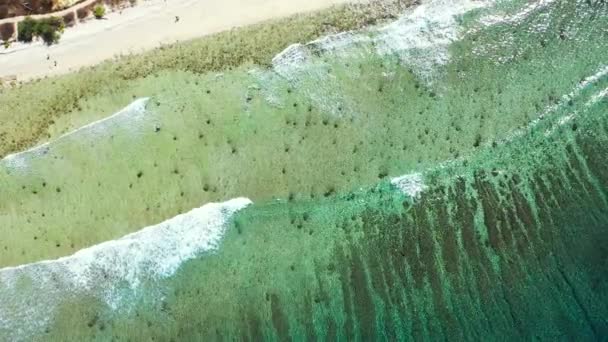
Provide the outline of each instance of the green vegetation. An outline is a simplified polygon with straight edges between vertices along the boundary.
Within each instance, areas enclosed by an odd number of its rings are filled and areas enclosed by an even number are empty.
[[[105,16],[106,10],[105,6],[101,5],[96,5],[93,10],[93,13],[96,19],[101,19]]]
[[[18,24],[18,40],[22,42],[31,42],[36,35],[36,31],[37,21],[31,17],[27,17]]]
[[[58,42],[65,27],[62,18],[56,17],[51,17],[38,20],[38,22],[36,30],[36,34],[41,37],[44,42],[48,45],[54,44]]]
[[[35,19],[28,17],[18,23],[18,40],[22,42],[32,42],[35,37],[40,37],[46,45],[51,45],[57,43],[60,38],[65,26],[62,18],[58,17],[51,17],[39,19]]]

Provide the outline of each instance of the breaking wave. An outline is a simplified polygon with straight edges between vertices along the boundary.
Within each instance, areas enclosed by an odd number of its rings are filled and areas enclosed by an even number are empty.
[[[43,331],[48,322],[52,319],[54,310],[64,301],[77,296],[90,296],[105,303],[109,308],[116,310],[127,304],[126,300],[136,297],[139,287],[173,275],[181,264],[206,252],[212,252],[218,248],[227,227],[229,220],[233,214],[251,204],[251,200],[244,198],[237,198],[221,203],[210,203],[186,213],[182,214],[156,225],[147,227],[137,232],[81,250],[69,257],[0,269],[0,336],[7,336],[11,340],[26,340],[30,335]]]
[[[0,160],[0,165],[13,169],[23,170],[27,168],[30,158],[48,154],[51,150],[51,146],[56,143],[79,134],[97,135],[104,132],[109,131],[111,127],[119,126],[131,129],[136,131],[138,126],[137,122],[141,120],[146,114],[146,108],[149,98],[141,98],[136,100],[118,112],[112,115],[85,125],[62,135],[56,139],[50,142],[46,142],[30,149],[20,152],[11,154],[6,156]]]

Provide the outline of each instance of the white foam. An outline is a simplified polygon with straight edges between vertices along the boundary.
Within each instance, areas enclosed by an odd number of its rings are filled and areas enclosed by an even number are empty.
[[[368,35],[348,31],[335,34],[328,35],[318,39],[309,42],[305,44],[296,43],[291,45],[275,56],[272,60],[273,67],[277,73],[288,78],[293,71],[305,67],[312,57],[312,50],[317,54],[338,54],[349,50],[355,43],[362,42],[371,42],[372,40]]]
[[[69,257],[0,269],[0,339],[6,337],[11,340],[26,340],[29,334],[39,332],[47,323],[56,308],[65,300],[78,295],[93,296],[102,300],[112,309],[119,309],[130,296],[134,296],[142,283],[153,282],[173,275],[182,263],[203,253],[213,251],[217,249],[225,232],[227,223],[231,215],[249,205],[251,201],[245,198],[239,198],[221,203],[211,203],[156,225],[148,227],[119,239],[106,242],[79,251]]]
[[[417,199],[423,191],[427,189],[422,174],[418,173],[413,173],[391,179],[391,184],[392,184],[405,194],[409,196],[413,199]]]
[[[561,102],[557,104],[552,105],[546,108],[540,116],[543,117],[549,113],[556,110],[565,103],[579,96],[584,89],[593,84],[608,74],[608,65],[602,67],[594,74],[584,79],[578,84],[574,88],[571,92],[563,96]]]
[[[51,145],[56,142],[63,140],[78,133],[84,132],[88,132],[92,134],[98,134],[105,131],[109,126],[114,124],[120,120],[128,119],[130,126],[145,116],[146,106],[150,98],[141,98],[136,100],[118,112],[105,118],[95,121],[64,134],[51,142],[47,142],[27,150],[9,155],[0,160],[0,165],[3,164],[13,169],[23,169],[27,167],[27,162],[28,158],[34,157],[46,154],[50,151]]]
[[[281,74],[283,70],[287,70],[301,66],[309,59],[309,55],[305,48],[303,44],[298,43],[290,45],[281,52],[274,57],[271,61],[276,71]]]
[[[544,136],[547,137],[551,135],[560,127],[568,123],[574,119],[577,115],[577,114],[578,113],[574,112],[572,113],[564,116],[559,119],[557,123],[553,125],[544,132]]]
[[[345,97],[344,93],[340,91],[340,84],[331,72],[331,65],[316,56],[331,56],[333,61],[339,61],[343,57],[353,60],[357,56],[382,55],[395,55],[424,81],[431,83],[437,66],[445,64],[449,61],[448,45],[460,38],[460,29],[457,21],[457,17],[471,10],[492,4],[494,0],[432,0],[426,1],[401,15],[400,19],[387,25],[368,28],[360,32],[352,31],[329,35],[305,44],[293,44],[272,58],[273,72],[255,72],[254,74],[264,85],[266,99],[269,103],[280,104],[279,97],[272,88],[276,76],[288,81],[292,87],[299,88],[311,100],[313,105],[323,109],[326,113],[341,117],[346,113],[353,116],[357,115],[349,105],[353,100]]]
[[[320,66],[324,63],[312,58],[314,54],[327,54],[339,57],[341,54],[370,53],[382,55],[395,55],[424,81],[431,85],[439,66],[447,64],[450,60],[449,46],[466,35],[492,25],[503,24],[516,24],[550,5],[557,0],[543,0],[535,1],[513,14],[503,15],[490,14],[480,18],[477,25],[466,31],[462,30],[457,18],[472,10],[489,7],[496,4],[496,0],[429,0],[424,1],[402,14],[398,20],[380,27],[372,27],[360,32],[351,31],[327,36],[304,44],[293,44],[272,59],[273,71],[282,77],[297,85],[303,74],[319,78],[317,88],[307,91],[314,102],[320,97],[332,95],[331,104],[340,101],[339,97],[332,94],[334,83],[331,78]],[[495,50],[504,50],[504,46],[515,44],[513,37],[506,35],[498,42],[475,47],[474,54],[481,55],[491,53]],[[498,56],[496,63],[505,63],[516,56]],[[535,24],[537,32],[546,29],[547,21]],[[336,112],[326,102],[317,104],[331,113]]]
[[[518,25],[533,14],[542,11],[557,0],[539,0],[532,2],[515,13],[511,14],[497,14],[495,13],[481,17],[475,26],[468,30],[467,34],[476,33],[490,26],[506,24],[512,26]],[[521,55],[521,50],[512,32],[504,32],[499,40],[484,43],[478,45],[473,48],[473,53],[478,56],[492,57],[495,64],[499,65],[507,63],[512,61]],[[535,20],[526,26],[526,31],[531,34],[534,33],[544,33],[550,27],[551,19],[548,11],[538,14]],[[511,53],[505,55],[508,50]]]
[[[549,5],[555,2],[557,0],[539,0],[541,1],[534,2],[526,6],[518,12],[514,14],[510,15],[488,15],[480,19],[479,22],[484,26],[488,26],[500,24],[517,24],[521,22],[525,19],[531,14],[535,12],[545,8]]]
[[[601,100],[607,98],[608,98],[608,88],[606,88],[601,91],[593,96],[591,98],[586,104],[588,106],[594,105],[595,104]]]
[[[551,127],[545,131],[544,135],[549,136],[555,132],[558,128],[572,121],[579,113],[575,111],[575,112],[571,113],[560,118],[559,119],[556,124]],[[585,102],[585,106],[588,107],[595,105],[598,102],[604,99],[608,98],[608,87],[591,96],[589,100]],[[585,82],[586,85],[592,84],[586,81]],[[596,81],[600,78],[595,78],[595,74],[594,77]],[[537,122],[534,123],[537,124]]]
[[[443,65],[450,61],[448,46],[461,37],[457,17],[475,9],[490,5],[494,1],[448,0],[435,0],[423,3],[416,7],[411,12],[407,13],[398,20],[380,29],[375,39],[377,51],[380,55],[385,55],[397,53],[405,64],[418,68],[418,75],[428,79],[437,65]]]
[[[586,78],[578,85],[574,91],[578,93],[584,89],[591,84],[596,82],[600,79],[606,75],[608,75],[608,65],[607,65],[602,68],[595,74],[591,76]]]
[[[398,54],[403,62],[418,70],[421,74],[425,75],[431,72],[434,66],[447,63],[449,59],[448,45],[460,38],[459,26],[457,22],[457,17],[471,10],[493,4],[494,0],[432,0],[426,1],[403,14],[398,20],[379,28],[370,28],[362,32],[344,32],[323,37],[305,44],[293,44],[273,58],[273,66],[276,72],[285,77],[293,77],[293,73],[301,70],[306,63],[310,61],[311,51],[334,54],[342,53],[357,45],[363,42],[375,47],[370,51],[382,55]]]
[[[517,129],[512,132],[505,138],[499,142],[504,143],[514,140],[516,138],[521,136],[538,125],[545,117],[554,112],[572,100],[580,96],[583,91],[591,85],[598,81],[604,76],[608,75],[608,65],[599,68],[599,70],[594,74],[587,77],[577,84],[570,93],[563,95],[561,101],[558,103],[547,106],[540,114],[538,118],[532,120],[525,128]],[[603,97],[602,92],[598,93],[589,101],[598,101]],[[571,112],[572,118],[568,119],[565,123],[573,118],[577,114]],[[551,134],[546,131],[545,135]]]

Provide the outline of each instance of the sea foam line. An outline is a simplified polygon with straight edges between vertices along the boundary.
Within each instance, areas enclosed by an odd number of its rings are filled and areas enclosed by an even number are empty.
[[[519,23],[528,17],[532,13],[545,8],[555,2],[557,0],[540,0],[540,1],[531,3],[523,8],[518,12],[514,14],[501,16],[502,15],[489,15],[484,17],[480,19],[480,23],[484,26],[490,26],[500,24],[515,24]]]
[[[43,330],[51,319],[55,309],[66,299],[81,296],[92,296],[101,300],[109,307],[115,310],[125,305],[125,300],[136,295],[139,287],[143,284],[157,281],[172,276],[184,262],[205,253],[217,250],[224,235],[230,218],[235,213],[251,204],[248,198],[237,198],[221,203],[210,203],[186,213],[182,214],[156,225],[147,227],[137,232],[81,250],[67,257],[0,269],[0,339],[23,340]]]
[[[586,105],[589,106],[593,105],[603,99],[607,98],[608,96],[608,88],[606,88],[601,91],[593,96]]]
[[[325,36],[304,44],[292,44],[273,58],[271,71],[252,71],[267,90],[265,95],[267,102],[277,106],[283,105],[272,86],[272,82],[277,79],[284,79],[293,86],[300,88],[315,106],[334,116],[341,117],[348,113],[356,117],[356,110],[348,106],[352,101],[339,91],[340,85],[329,71],[331,65],[315,57],[321,54],[332,56],[334,61],[344,58],[374,55],[382,56],[395,55],[424,81],[430,84],[436,76],[437,66],[447,64],[450,60],[449,45],[462,37],[457,17],[471,10],[493,4],[495,0],[431,0],[425,1],[406,11],[394,22],[380,26],[371,27],[358,31],[349,31]],[[316,86],[309,86],[312,79]]]
[[[543,118],[558,109],[570,100],[574,99],[578,96],[591,85],[599,81],[608,74],[608,65],[601,67],[592,75],[585,78],[574,87],[570,93],[563,95],[560,103],[551,105],[546,108],[540,113],[539,117],[531,121],[526,128],[514,130],[509,136],[499,141],[505,143],[512,141],[518,137],[522,136],[531,129],[540,123]],[[391,184],[405,194],[409,196],[413,199],[418,199],[421,193],[425,191],[428,187],[424,182],[424,175],[421,173],[411,173],[391,179]],[[590,106],[608,97],[608,88],[606,88],[591,96],[590,100],[586,102],[585,106]],[[544,132],[546,136],[550,135],[557,127],[566,124],[576,117],[577,113],[573,112],[559,119],[555,127]],[[451,160],[440,164],[436,167],[426,170],[427,171],[445,167],[451,163],[457,163],[462,157],[457,160]]]
[[[570,101],[580,96],[583,91],[591,85],[595,83],[608,74],[608,65],[603,66],[594,74],[585,78],[575,86],[571,92],[562,96],[561,100],[556,104],[549,105],[539,114],[538,118],[533,119],[525,128],[517,129],[499,142],[503,143],[510,142],[516,138],[525,134],[535,127],[549,115],[562,107]],[[601,93],[596,96],[598,100],[602,98]],[[566,119],[566,122],[571,119]],[[571,113],[570,115],[575,115]]]
[[[274,57],[272,61],[275,71],[284,76],[289,72],[301,68],[302,64],[310,60],[312,50],[334,53],[341,52],[357,43],[373,43],[375,53],[382,55],[387,55],[396,53],[400,54],[403,61],[412,63],[416,66],[421,63],[434,63],[445,64],[449,59],[447,46],[460,38],[456,17],[474,9],[486,7],[494,3],[494,0],[431,0],[423,2],[412,9],[405,12],[395,21],[380,27],[371,28],[361,32],[351,31],[330,35],[317,39],[305,44],[293,44]],[[423,58],[409,51],[417,52],[422,50],[433,52],[433,54],[425,53]]]
[[[146,108],[149,98],[143,98],[137,99],[121,110],[107,117],[97,120],[73,130],[62,135],[52,141],[44,143],[24,151],[19,152],[7,155],[0,160],[0,164],[5,164],[14,168],[21,168],[25,167],[25,157],[29,155],[42,155],[48,153],[52,144],[73,135],[83,131],[90,130],[103,127],[103,125],[124,117],[126,118],[139,119],[145,114]]]
[[[413,68],[421,78],[430,83],[436,66],[445,65],[450,61],[449,46],[463,37],[493,25],[518,23],[533,14],[553,4],[557,0],[542,0],[531,3],[512,15],[499,15],[491,14],[479,19],[476,27],[465,31],[461,30],[457,18],[475,9],[487,8],[496,4],[497,0],[427,0],[404,12],[396,21],[382,26],[369,28],[362,31],[351,31],[330,35],[302,44],[292,44],[272,59],[273,71],[287,80],[298,82],[300,73],[310,73],[314,67],[311,63],[313,55],[319,52],[334,54],[353,52],[352,47],[366,45],[368,52],[380,55],[398,55],[403,63]]]
[[[397,52],[403,62],[419,68],[422,76],[429,76],[435,66],[447,64],[450,59],[448,46],[462,37],[457,17],[475,9],[483,8],[493,4],[491,0],[480,1],[466,0],[432,0],[421,4],[394,22],[387,25],[378,31],[379,35],[375,39],[377,53],[381,55],[388,55]]]
[[[408,196],[413,199],[418,199],[420,195],[423,191],[427,189],[427,186],[425,185],[423,177],[421,173],[413,173],[391,179],[391,184]]]

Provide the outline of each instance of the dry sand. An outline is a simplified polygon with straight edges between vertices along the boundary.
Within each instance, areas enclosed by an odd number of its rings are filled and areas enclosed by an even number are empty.
[[[190,39],[240,26],[252,24],[260,21],[323,8],[333,5],[353,1],[343,0],[147,0],[132,8],[125,9],[121,12],[110,12],[104,20],[92,19],[75,27],[66,29],[59,44],[48,47],[40,43],[26,44],[17,44],[5,51],[0,46],[0,77],[16,76],[17,80],[26,80],[47,75],[54,75],[77,70],[82,67],[93,65],[117,55],[140,52],[172,42]],[[181,19],[175,23],[176,15]]]

